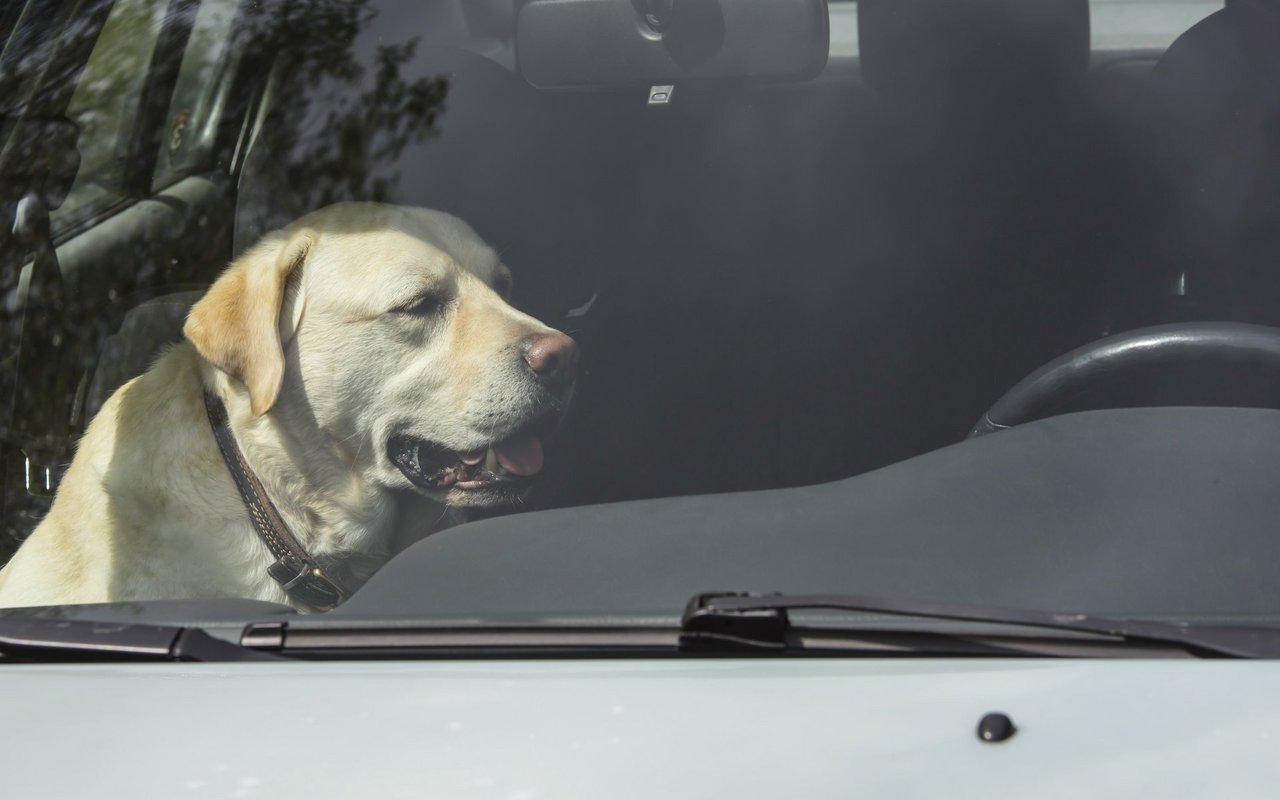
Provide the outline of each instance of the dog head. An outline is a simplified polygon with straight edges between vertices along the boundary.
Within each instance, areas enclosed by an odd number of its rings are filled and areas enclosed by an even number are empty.
[[[191,310],[184,332],[205,359],[245,386],[254,415],[274,413],[284,421],[308,419],[363,478],[394,488],[413,488],[443,502],[460,506],[493,506],[520,498],[543,465],[543,444],[571,399],[578,351],[572,339],[507,304],[511,272],[464,221],[440,212],[375,204],[346,203],[324,208],[267,237],[233,264]]]

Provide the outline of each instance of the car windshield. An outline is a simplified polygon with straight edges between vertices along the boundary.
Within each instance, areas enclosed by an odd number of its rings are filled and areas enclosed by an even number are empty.
[[[435,609],[482,619],[509,613],[675,613],[695,590],[829,592],[1169,619],[1280,619],[1271,594],[1280,435],[1280,168],[1280,6],[1272,0],[263,0],[18,0],[0,10],[0,503],[0,608],[243,598],[314,613],[377,595],[377,614]]]

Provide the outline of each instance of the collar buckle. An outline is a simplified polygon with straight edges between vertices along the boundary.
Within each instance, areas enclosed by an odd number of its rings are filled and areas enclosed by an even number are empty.
[[[326,575],[317,564],[300,561],[290,555],[285,555],[268,567],[268,573],[291,598],[315,611],[328,611],[339,605],[349,597],[340,584]]]

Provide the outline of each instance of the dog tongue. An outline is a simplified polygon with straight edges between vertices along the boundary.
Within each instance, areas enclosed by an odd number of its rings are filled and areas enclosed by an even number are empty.
[[[540,471],[543,465],[544,456],[541,441],[532,433],[523,433],[493,446],[494,453],[501,467],[509,473],[520,476],[531,476]]]

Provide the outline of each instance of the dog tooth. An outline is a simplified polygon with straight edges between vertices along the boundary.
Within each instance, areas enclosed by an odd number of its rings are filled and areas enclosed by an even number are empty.
[[[491,472],[496,472],[500,469],[495,451],[491,447],[485,452],[484,467],[485,469]]]

